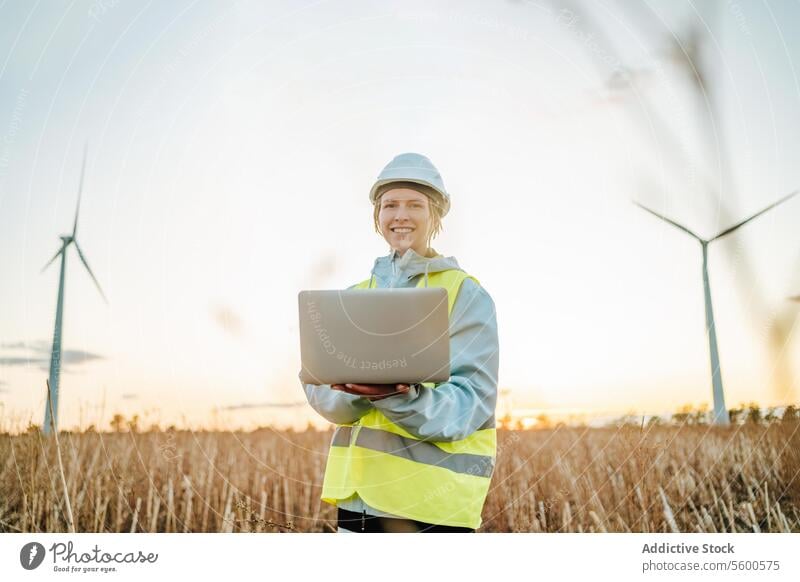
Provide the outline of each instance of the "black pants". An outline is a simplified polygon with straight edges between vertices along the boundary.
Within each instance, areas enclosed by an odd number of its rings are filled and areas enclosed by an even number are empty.
[[[409,519],[390,518],[380,517],[349,511],[338,507],[337,526],[355,533],[409,533],[413,532],[426,533],[474,533],[475,530],[470,528],[431,524]]]

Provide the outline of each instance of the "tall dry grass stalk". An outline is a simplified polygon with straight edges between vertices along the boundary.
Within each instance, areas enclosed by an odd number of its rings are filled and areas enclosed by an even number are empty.
[[[612,532],[729,532],[749,531],[800,532],[800,432],[797,421],[767,425],[746,424],[724,428],[699,425],[607,428],[564,428],[536,431],[500,431],[497,467],[483,514],[485,531]]]
[[[250,433],[172,432],[125,433],[61,432],[61,446],[56,439],[41,439],[37,431],[19,435],[0,434],[0,531],[82,531],[111,532],[241,532],[335,531],[335,508],[319,500],[331,431],[281,432],[262,430]],[[728,429],[708,426],[595,428],[559,428],[535,431],[498,431],[498,460],[484,512],[483,532],[800,532],[800,433],[797,422],[766,425],[740,425]],[[53,485],[56,472],[61,481],[62,494]]]
[[[46,383],[48,408],[50,412],[51,427],[51,433],[55,439],[56,451],[56,455],[58,463],[59,473],[63,489],[63,498],[66,506],[67,526],[71,533],[76,533],[75,528],[75,523],[64,471],[60,445],[58,435],[58,431],[55,425],[55,418],[50,389],[49,380],[47,378]]]

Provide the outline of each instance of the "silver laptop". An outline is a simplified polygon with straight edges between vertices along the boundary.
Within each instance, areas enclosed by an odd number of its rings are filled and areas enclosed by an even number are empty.
[[[429,288],[362,289],[301,291],[298,296],[302,369],[299,379],[306,384],[382,383],[447,382],[450,376],[448,297],[445,288]]]

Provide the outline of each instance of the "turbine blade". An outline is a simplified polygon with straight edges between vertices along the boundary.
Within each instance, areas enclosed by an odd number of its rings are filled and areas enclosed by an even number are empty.
[[[76,237],[79,212],[82,192],[83,186],[86,162],[88,151],[88,141],[84,148],[84,154],[81,171],[80,178],[77,204],[73,228],[72,238]]]
[[[89,266],[76,240],[74,243],[80,258],[89,273],[97,288],[106,303],[109,303],[99,284],[95,276]]]
[[[748,218],[721,232],[709,240],[710,242],[726,235],[734,231],[748,222],[764,213],[789,199],[799,193],[800,193],[800,190],[796,190]]]
[[[55,261],[58,256],[62,253],[63,249],[63,247],[62,246],[55,254],[47,264],[41,269],[40,273],[45,271],[48,266]]]
[[[698,240],[702,242],[703,239],[687,228],[681,225],[676,222],[661,215],[634,200],[633,203],[638,206],[644,210],[666,222],[685,232],[693,237]]]

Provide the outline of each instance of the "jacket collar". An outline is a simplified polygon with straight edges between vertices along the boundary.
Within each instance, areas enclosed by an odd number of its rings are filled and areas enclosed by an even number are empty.
[[[396,250],[391,250],[388,255],[376,259],[371,273],[390,287],[389,283],[401,284],[418,275],[427,273],[429,275],[433,273],[454,269],[461,269],[455,257],[444,257],[433,249],[434,257],[423,257],[412,249],[408,249],[401,257]]]

